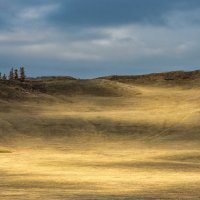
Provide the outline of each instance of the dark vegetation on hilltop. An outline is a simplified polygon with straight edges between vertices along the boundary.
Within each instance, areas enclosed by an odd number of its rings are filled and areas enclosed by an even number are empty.
[[[191,83],[191,86],[200,86],[200,70],[195,70],[197,71],[187,71],[189,72],[181,71],[174,71],[170,72],[156,73],[141,75],[130,75],[118,76],[116,75],[104,77],[100,77],[100,79],[105,79],[130,84],[134,83],[135,84],[148,84],[157,85],[155,84],[165,85],[180,86],[178,85],[184,86],[188,84],[189,83]]]

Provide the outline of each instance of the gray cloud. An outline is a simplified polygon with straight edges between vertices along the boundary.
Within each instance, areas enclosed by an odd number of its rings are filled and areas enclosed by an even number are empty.
[[[0,71],[6,71],[12,66],[24,64],[27,66],[30,75],[67,74],[83,77],[89,77],[108,74],[118,74],[141,73],[182,69],[194,69],[200,65],[200,61],[198,53],[200,49],[200,44],[199,40],[200,30],[199,24],[200,20],[200,1],[194,0],[103,0],[68,0],[64,1],[38,0],[18,0],[14,1],[8,0],[0,0]]]

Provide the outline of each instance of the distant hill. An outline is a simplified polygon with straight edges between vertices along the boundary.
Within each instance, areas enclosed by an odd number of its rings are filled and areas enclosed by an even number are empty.
[[[142,75],[131,75],[119,76],[115,75],[111,76],[101,77],[94,79],[83,80],[74,78],[69,76],[45,76],[34,78],[27,78],[26,82],[14,81],[0,81],[0,99],[9,100],[16,99],[20,100],[29,97],[31,98],[36,97],[41,97],[41,95],[57,97],[60,96],[76,96],[78,95],[110,97],[131,96],[141,94],[141,92],[136,86],[140,85],[157,86],[165,87],[166,86],[179,86],[184,88],[199,87],[200,85],[200,70],[190,71],[192,72],[178,71],[161,73],[157,73]]]
[[[97,78],[99,79],[103,79],[121,82],[123,83],[134,84],[155,84],[178,85],[184,85],[190,83],[192,83],[192,86],[196,86],[195,85],[199,86],[200,84],[200,70],[195,70],[197,71],[188,71],[190,72],[182,71],[174,71],[170,72],[156,73],[141,75],[130,75],[118,76],[116,75],[103,77]]]
[[[141,93],[133,86],[128,85],[123,83],[115,82],[108,80],[99,79],[85,80],[79,80],[71,78],[66,77],[44,77],[46,78],[29,79],[24,82],[16,81],[0,81],[0,99],[11,100],[18,99],[18,100],[31,97],[31,98],[36,97],[41,97],[43,94],[42,98],[51,96],[55,97],[64,96],[92,96],[113,97],[128,96],[137,95]]]

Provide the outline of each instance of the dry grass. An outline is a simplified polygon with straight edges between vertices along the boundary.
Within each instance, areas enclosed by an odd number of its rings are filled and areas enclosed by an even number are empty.
[[[182,155],[191,155],[200,154],[199,150],[182,150],[178,149],[174,150],[153,148],[138,147],[136,144],[128,142],[128,148],[125,144],[118,142],[109,142],[98,144],[87,143],[90,147],[85,147],[79,144],[70,144],[66,142],[65,145],[60,145],[61,150],[56,149],[51,149],[43,146],[41,150],[19,150],[13,154],[5,155],[1,155],[1,181],[0,185],[2,199],[97,199],[111,199],[118,199],[122,198],[139,199],[168,199],[198,199],[200,178],[200,164],[195,162],[195,159],[182,160]]]
[[[10,153],[12,152],[8,150],[4,150],[0,149],[0,153]]]
[[[44,97],[43,101],[26,101],[22,103],[3,102],[0,107],[0,143],[3,149],[7,149],[13,153],[8,154],[0,149],[0,199],[6,200],[37,199],[57,199],[132,199],[200,199],[200,154],[199,143],[200,95],[198,87],[188,90],[176,87],[170,88],[163,87],[131,86],[124,84],[120,84],[125,92],[131,91],[131,95],[105,96],[86,95],[66,96],[54,96],[51,101],[46,101]]]

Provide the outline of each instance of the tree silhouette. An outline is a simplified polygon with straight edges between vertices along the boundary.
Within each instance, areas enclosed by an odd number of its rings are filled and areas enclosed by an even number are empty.
[[[17,69],[11,68],[11,69],[8,75],[4,73],[3,75],[0,71],[0,80],[10,80],[8,81],[17,80],[21,80],[19,81],[24,82],[26,77],[25,73],[25,69],[23,65],[19,70]]]
[[[2,80],[7,80],[7,77],[5,73],[2,78]]]
[[[20,81],[23,82],[25,81],[25,70],[23,66],[21,67],[20,68]]]
[[[9,74],[9,80],[13,80],[14,78],[14,69],[12,67]]]
[[[14,72],[14,79],[17,80],[19,79],[18,73],[18,69],[15,69]]]

